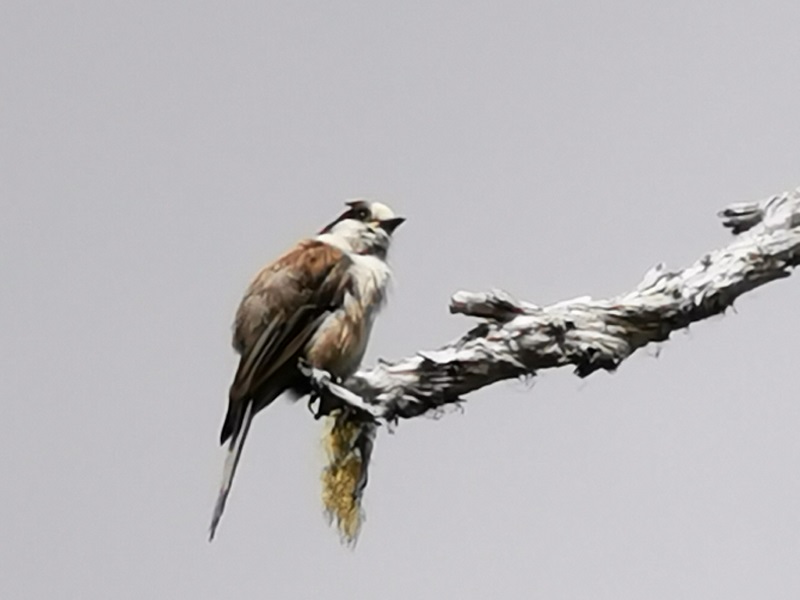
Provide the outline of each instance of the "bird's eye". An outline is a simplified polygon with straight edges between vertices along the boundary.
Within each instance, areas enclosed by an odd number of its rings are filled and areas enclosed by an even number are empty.
[[[362,220],[366,220],[370,215],[370,211],[366,208],[361,208],[357,210],[355,214],[357,219]]]

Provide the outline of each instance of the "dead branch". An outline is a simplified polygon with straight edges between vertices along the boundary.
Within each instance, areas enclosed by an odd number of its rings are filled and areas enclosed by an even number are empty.
[[[418,416],[462,400],[466,394],[501,380],[535,376],[540,370],[571,365],[580,378],[602,369],[613,372],[630,354],[650,343],[666,341],[672,332],[725,311],[739,296],[766,283],[789,276],[792,268],[800,262],[800,188],[754,203],[732,205],[718,214],[736,236],[729,246],[710,252],[685,269],[670,272],[662,263],[651,269],[633,291],[608,299],[577,298],[544,307],[519,301],[499,290],[484,293],[458,292],[451,298],[450,311],[479,318],[481,322],[458,339],[435,350],[419,352],[410,357],[364,369],[342,383],[334,382],[327,373],[308,370],[321,398],[320,413],[327,414],[334,407],[345,404],[364,420],[390,422]]]

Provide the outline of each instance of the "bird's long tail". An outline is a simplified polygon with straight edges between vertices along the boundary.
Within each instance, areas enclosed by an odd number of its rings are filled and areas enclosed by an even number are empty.
[[[328,462],[322,473],[322,499],[325,511],[330,520],[336,524],[343,542],[353,546],[357,540],[364,517],[361,501],[367,482],[368,468],[376,431],[376,425],[359,419],[349,410],[335,410],[328,419],[328,427],[324,436],[324,443],[327,454]]]
[[[210,528],[209,541],[213,540],[215,532],[221,518],[232,483],[241,455],[244,443],[248,433],[253,417],[253,401],[249,400],[246,404],[241,420],[231,435],[224,467],[223,475],[218,496],[214,510]]]

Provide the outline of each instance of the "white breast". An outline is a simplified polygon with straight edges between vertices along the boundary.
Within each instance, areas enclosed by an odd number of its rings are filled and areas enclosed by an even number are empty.
[[[385,261],[373,256],[351,254],[350,258],[354,261],[350,271],[357,289],[358,297],[368,321],[372,320],[377,312],[385,303],[388,286],[391,279],[391,272]]]
[[[307,357],[313,365],[327,370],[340,377],[347,377],[358,369],[365,353],[375,316],[385,302],[387,289],[391,274],[385,262],[372,256],[350,255],[353,263],[348,272],[354,284],[352,292],[346,293],[341,307],[327,317],[313,336],[307,350]]]
[[[355,342],[348,366],[350,372],[354,372],[360,364],[366,351],[375,317],[385,303],[391,274],[390,270],[384,261],[370,256],[352,255],[354,263],[350,271],[355,283],[357,297],[349,296],[345,301],[344,312],[357,319],[359,314],[363,319],[363,327],[358,338]]]

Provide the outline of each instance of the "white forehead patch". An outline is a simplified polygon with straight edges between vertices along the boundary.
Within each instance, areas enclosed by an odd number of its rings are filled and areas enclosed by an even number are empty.
[[[372,213],[373,218],[380,221],[395,218],[395,213],[386,205],[379,202],[372,202],[370,205],[370,209]]]

